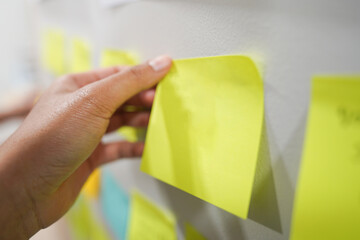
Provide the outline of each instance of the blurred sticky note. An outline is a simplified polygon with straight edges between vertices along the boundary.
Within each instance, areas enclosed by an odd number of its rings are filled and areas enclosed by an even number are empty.
[[[129,231],[128,238],[130,240],[138,240],[140,239],[145,240],[162,239],[171,240],[175,240],[176,236],[175,219],[173,215],[159,208],[147,199],[135,191],[132,196],[130,215]]]
[[[134,65],[138,63],[138,62],[137,58],[134,53],[127,51],[111,49],[106,49],[102,51],[100,65],[102,67],[107,67],[121,65]]]
[[[68,221],[73,234],[73,239],[80,240],[110,240],[111,238],[105,229],[105,228],[93,212],[91,206],[90,202],[82,195],[80,195],[75,203],[67,214],[66,217],[67,221]]]
[[[291,236],[291,240],[346,239],[360,239],[360,153],[360,76],[356,77],[336,76],[332,77],[318,76],[313,79],[312,94],[312,99],[309,113],[307,130],[302,163],[299,177],[293,216],[293,222]]]
[[[130,66],[132,65],[136,65],[138,62],[137,58],[135,53],[129,51],[112,49],[106,49],[102,51],[100,65],[102,67],[108,67],[122,65]],[[118,131],[118,133],[124,137],[127,141],[131,142],[135,142],[139,141],[144,134],[145,129],[139,129],[134,127],[126,126],[122,126]]]
[[[124,126],[120,128],[119,127],[118,133],[126,139],[124,140],[126,140],[130,142],[135,142],[140,141],[145,139],[146,131],[148,129],[144,128],[137,128],[129,126]]]
[[[206,240],[206,238],[199,233],[193,226],[187,223],[185,225],[185,240]]]
[[[65,38],[64,34],[62,30],[58,30],[52,29],[54,30],[47,30],[43,35],[43,43],[42,41],[43,47],[42,51],[43,57],[43,63],[45,67],[56,75],[61,75],[66,73],[65,54]]]
[[[250,58],[243,56],[221,56],[213,57],[179,60],[175,61],[172,70],[158,85],[150,120],[141,169],[145,172],[165,182],[181,189],[240,217],[247,218],[257,160],[264,115],[263,83],[255,65]]]
[[[102,176],[101,201],[101,206],[106,220],[111,229],[116,237],[116,239],[125,240],[128,227],[129,200],[129,198],[125,191],[116,183],[115,179],[111,176],[110,172],[104,171]]]
[[[100,185],[101,173],[100,169],[96,169],[90,176],[86,182],[82,190],[87,197],[92,198],[97,198],[99,194],[100,189]]]
[[[74,38],[72,41],[71,62],[71,72],[75,73],[78,72],[82,72],[90,70],[91,68],[92,59],[91,52],[90,44],[86,41],[82,39],[78,38]]]

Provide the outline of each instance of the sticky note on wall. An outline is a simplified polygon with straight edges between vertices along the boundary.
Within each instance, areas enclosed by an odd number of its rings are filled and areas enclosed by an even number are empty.
[[[97,218],[93,212],[90,204],[88,199],[87,199],[82,195],[80,195],[68,213],[67,212],[66,218],[69,224],[72,231],[73,239],[80,240],[110,240],[111,238],[104,227],[101,222],[99,222]]]
[[[141,169],[145,172],[165,182],[181,189],[240,217],[247,218],[257,160],[264,113],[263,84],[257,69],[250,58],[243,56],[222,56],[215,57],[179,60],[175,61],[172,70],[158,85],[149,125]]]
[[[111,49],[104,49],[106,50],[102,51],[100,65],[101,67],[122,66],[120,65],[130,66],[138,64],[138,60],[135,53],[134,53],[127,51]],[[124,137],[127,141],[132,142],[137,142],[144,134],[145,129],[138,129],[134,127],[126,126],[122,126],[118,131],[118,133]]]
[[[185,226],[185,240],[206,240],[206,238],[199,233],[193,226],[188,223],[186,223]]]
[[[312,98],[308,120],[306,139],[294,207],[291,240],[346,239],[360,239],[360,162],[360,77],[324,77],[313,78]]]
[[[72,41],[71,54],[71,72],[75,73],[78,72],[82,72],[87,71],[91,69],[92,60],[91,49],[90,44],[86,41],[82,39],[78,38],[74,38]]]
[[[137,240],[142,239],[147,240],[158,239],[175,240],[176,236],[175,219],[173,215],[159,208],[139,193],[135,192],[132,195],[129,229],[128,240]]]
[[[65,54],[65,39],[64,34],[62,30],[58,30],[52,29],[54,30],[47,30],[43,35],[42,47],[43,63],[46,69],[52,72],[56,75],[61,75],[66,73]]]
[[[90,176],[87,180],[82,190],[85,196],[89,198],[97,198],[99,194],[100,189],[100,185],[101,173],[100,169],[96,169]]]
[[[116,237],[116,239],[122,240],[126,238],[128,226],[129,202],[129,198],[125,191],[116,183],[115,179],[111,176],[110,172],[104,171],[102,178],[101,201],[101,205],[106,221],[110,227],[110,228]]]
[[[111,49],[106,49],[102,51],[100,65],[102,67],[107,67],[119,65],[134,65],[138,63],[137,56],[136,58],[135,54],[127,51]]]

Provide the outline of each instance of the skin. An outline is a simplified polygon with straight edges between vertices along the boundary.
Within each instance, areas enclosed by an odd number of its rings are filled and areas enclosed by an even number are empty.
[[[38,231],[51,225],[67,212],[76,199],[83,185],[93,170],[101,165],[123,157],[132,157],[141,156],[143,149],[143,143],[120,142],[107,144],[101,143],[102,136],[124,125],[137,126],[146,126],[149,119],[149,112],[125,112],[123,107],[128,105],[148,108],[151,107],[154,95],[154,87],[167,73],[171,67],[171,61],[169,57],[163,56],[147,63],[133,67],[115,67],[78,74],[64,76],[56,81],[42,96],[19,128],[0,148],[0,239],[28,239]]]

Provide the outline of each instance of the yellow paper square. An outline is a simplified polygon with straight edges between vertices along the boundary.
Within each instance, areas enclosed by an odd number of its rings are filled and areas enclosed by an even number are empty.
[[[185,225],[185,240],[206,240],[206,238],[199,233],[193,226],[187,223]]]
[[[106,49],[102,51],[100,65],[102,67],[107,67],[121,65],[134,65],[138,63],[138,62],[137,58],[134,53],[126,51],[113,49]]]
[[[73,239],[80,240],[109,240],[111,239],[110,235],[105,228],[105,226],[99,221],[97,217],[94,213],[91,207],[89,200],[85,198],[81,193],[78,198],[72,207],[66,215],[66,218],[70,226],[73,237]]]
[[[72,41],[72,50],[71,55],[72,53],[71,60],[71,72],[75,73],[80,72],[84,72],[89,70],[93,67],[91,67],[92,62],[91,55],[91,51],[90,44],[87,42],[79,38],[74,38]]]
[[[58,30],[52,29],[54,30],[47,30],[43,35],[43,42],[42,40],[43,47],[42,51],[43,57],[43,63],[45,67],[56,75],[61,75],[66,73],[65,56],[65,39],[64,34],[62,30]]]
[[[101,173],[100,169],[96,169],[90,176],[87,180],[82,190],[87,197],[90,198],[97,198],[99,194],[100,189]]]
[[[100,65],[102,67],[107,67],[123,65],[127,66],[128,65],[130,66],[138,64],[138,61],[135,53],[134,53],[127,51],[111,49],[106,49],[102,51]],[[145,129],[144,128],[140,129],[134,127],[128,126],[122,126],[118,131],[118,133],[124,137],[127,141],[132,142],[136,142],[140,140],[141,136],[143,136],[145,131]]]
[[[360,239],[360,136],[360,77],[331,77],[321,76],[313,78],[312,100],[310,108],[304,153],[299,179],[294,210],[291,240],[321,240],[344,239],[351,240]]]
[[[160,209],[140,194],[135,191],[132,195],[129,225],[128,240],[151,240],[158,239],[175,240],[176,236],[175,219],[173,215]]]
[[[261,78],[252,60],[244,56],[221,56],[213,57],[179,60],[175,61],[172,70],[158,85],[150,121],[141,168],[144,172],[213,204],[242,218],[247,218],[257,159],[264,112],[263,86]]]

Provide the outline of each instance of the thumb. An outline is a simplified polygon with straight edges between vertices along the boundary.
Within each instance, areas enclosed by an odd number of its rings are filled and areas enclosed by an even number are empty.
[[[138,93],[154,86],[167,74],[171,67],[172,61],[170,57],[166,56],[161,56],[143,64],[128,68],[120,72],[110,76],[100,81],[96,82],[90,86],[92,92],[96,98],[100,97],[101,103],[113,112],[123,104],[127,100]]]

